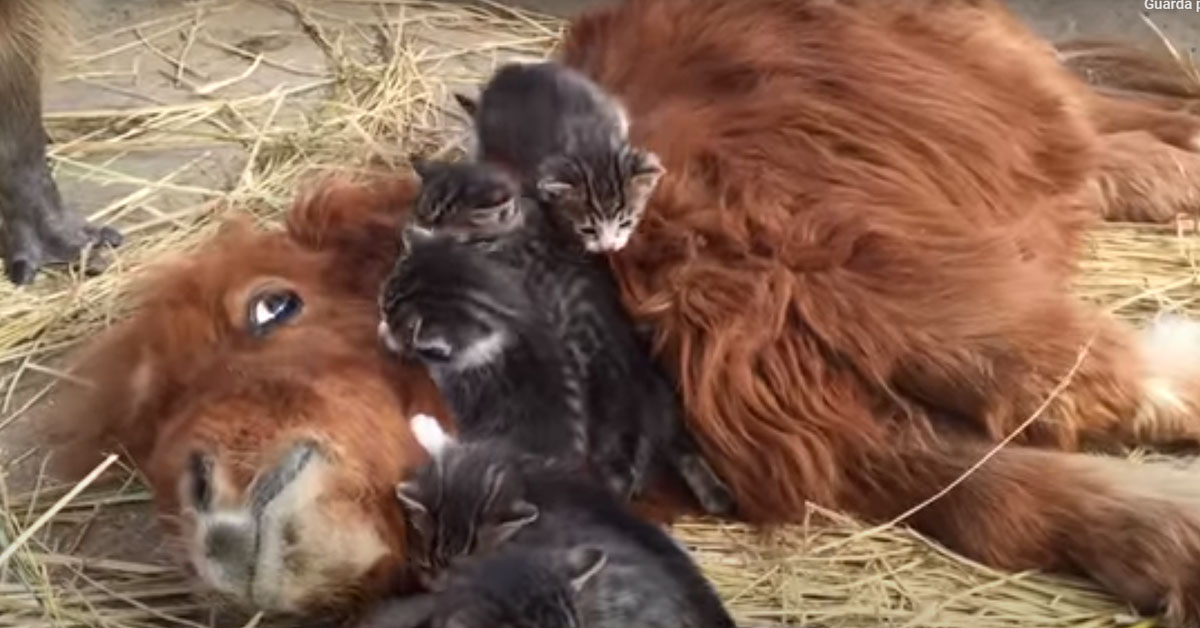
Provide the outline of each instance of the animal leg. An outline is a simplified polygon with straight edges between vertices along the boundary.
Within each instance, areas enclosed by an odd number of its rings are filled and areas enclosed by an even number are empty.
[[[1186,113],[1165,110],[1146,102],[1106,95],[1092,91],[1084,98],[1091,122],[1101,134],[1109,134],[1133,131],[1145,131],[1165,144],[1189,151],[1200,151],[1200,118]]]
[[[732,516],[736,510],[736,502],[730,489],[720,478],[700,452],[696,443],[684,427],[680,426],[670,445],[669,455],[671,464],[683,479],[706,513],[718,516]]]
[[[1097,169],[1087,189],[1088,201],[1105,220],[1119,222],[1168,223],[1181,214],[1196,214],[1200,209],[1200,154],[1167,145],[1146,131],[1132,131],[1101,136],[1101,150]]]
[[[5,112],[0,118],[0,215],[4,222],[4,258],[6,274],[11,281],[19,285],[29,284],[43,265],[76,261],[83,250],[90,245],[118,246],[121,240],[120,234],[111,228],[91,226],[78,214],[64,207],[56,184],[47,163],[46,150],[46,135],[41,119],[40,75],[36,61],[22,53],[1,58],[5,63],[0,69],[0,101]],[[92,255],[87,269],[98,273],[107,263],[101,255]],[[11,41],[0,45],[14,45]]]
[[[1170,625],[1182,628],[1200,627],[1200,480],[1195,474],[1156,465],[1141,465],[1114,458],[1012,447],[1001,449],[978,469],[970,470],[988,452],[986,447],[969,446],[951,450],[933,451],[914,448],[859,467],[860,509],[878,520],[890,521],[924,503],[905,520],[909,525],[968,557],[1008,570],[1038,569],[1089,576],[1145,613],[1163,613]],[[934,494],[961,480],[937,499]]]

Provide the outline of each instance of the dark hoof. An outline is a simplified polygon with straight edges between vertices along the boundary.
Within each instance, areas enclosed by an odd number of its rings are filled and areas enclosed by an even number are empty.
[[[86,265],[82,270],[86,276],[94,276],[105,271],[110,261],[104,252],[122,245],[124,239],[121,233],[110,227],[104,226],[100,227],[84,224],[79,220],[60,220],[39,224],[21,221],[14,225],[6,225],[7,245],[4,258],[6,275],[9,281],[18,286],[30,285],[43,267],[78,263],[84,250],[89,248]]]

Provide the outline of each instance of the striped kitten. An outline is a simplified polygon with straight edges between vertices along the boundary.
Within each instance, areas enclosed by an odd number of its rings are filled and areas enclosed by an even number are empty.
[[[504,589],[504,598],[479,603],[480,619],[530,618],[522,613],[510,614],[505,601],[525,600],[527,609],[550,613],[546,617],[582,628],[735,628],[719,598],[686,552],[663,529],[632,514],[616,497],[585,479],[548,469],[489,441],[460,442],[443,432],[436,420],[418,414],[409,424],[432,458],[412,479],[401,484],[396,491],[409,516],[436,531],[416,542],[418,546],[433,538],[443,568],[427,580],[435,594],[452,596],[461,591],[461,574],[473,563],[501,557],[548,557],[558,575],[526,583],[511,590],[503,584],[507,576],[498,568],[484,589],[474,579],[474,593],[486,596]],[[495,529],[496,513],[524,513],[501,537],[493,536],[488,542],[456,540]],[[542,628],[564,625],[531,623],[513,625]],[[507,564],[512,569],[528,570],[531,565]],[[464,548],[457,554],[444,553],[450,546]],[[427,548],[412,547],[419,555],[431,551]],[[464,599],[450,608],[473,603]],[[507,579],[523,577],[516,570]],[[489,624],[461,624],[483,628]]]
[[[582,628],[574,599],[603,566],[607,558],[602,551],[584,546],[564,551],[543,551],[520,549],[502,552],[497,555],[467,560],[450,571],[446,588],[437,594],[421,594],[392,599],[379,604],[357,628]]]
[[[656,154],[629,144],[627,115],[620,103],[580,72],[554,62],[532,64],[509,64],[501,67],[485,85],[477,101],[457,94],[458,103],[474,118],[477,160],[500,164],[516,172],[529,192],[553,208],[558,217],[568,223],[587,251],[596,253],[623,249],[638,226],[649,199],[665,170]]]
[[[418,236],[428,230],[456,243],[468,243],[493,263],[501,264],[521,277],[530,300],[536,305],[547,334],[563,353],[574,393],[578,392],[579,410],[570,420],[584,426],[584,451],[602,480],[620,497],[638,497],[651,471],[674,471],[685,481],[706,513],[730,515],[735,507],[730,492],[701,455],[683,419],[672,381],[650,356],[649,347],[621,302],[619,291],[604,259],[587,253],[539,201],[520,196],[492,164],[424,163],[424,182],[418,207],[437,207],[437,212],[418,210],[414,216],[413,237],[425,241],[434,236]],[[513,204],[517,213],[504,219],[504,229],[482,229],[475,237],[456,226],[467,221],[459,217],[480,211],[465,202],[491,206]],[[402,260],[388,290],[396,291],[395,283],[417,281],[421,276]],[[444,268],[430,268],[431,276],[448,272],[454,263],[447,262]],[[479,186],[486,181],[496,182],[498,189],[488,192]],[[466,287],[477,278],[454,280]],[[502,273],[497,268],[485,272]]]

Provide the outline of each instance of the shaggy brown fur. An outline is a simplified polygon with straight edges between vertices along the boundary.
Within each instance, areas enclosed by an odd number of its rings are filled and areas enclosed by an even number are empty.
[[[691,425],[752,522],[800,520],[808,500],[877,521],[897,516],[962,476],[995,443],[1036,413],[1065,376],[1072,380],[1018,440],[907,522],[958,551],[996,566],[1082,572],[1145,609],[1163,608],[1180,625],[1200,626],[1200,483],[1185,475],[1076,453],[1087,441],[1102,445],[1200,440],[1200,327],[1183,323],[1161,326],[1145,340],[1068,294],[1081,239],[1102,201],[1124,202],[1120,186],[1096,195],[1109,143],[1134,136],[1167,146],[1145,130],[1104,136],[1091,93],[999,5],[984,1],[632,0],[574,22],[561,54],[624,99],[632,114],[634,139],[659,153],[668,169],[637,236],[613,261],[632,310],[657,327],[657,351],[679,378]],[[78,400],[88,412],[65,413],[65,426],[85,429],[67,452],[73,459],[105,442],[125,446],[151,478],[164,514],[176,517],[202,579],[233,596],[276,610],[329,601],[402,557],[403,522],[387,507],[389,483],[420,460],[401,419],[418,410],[440,415],[427,378],[384,361],[375,343],[375,290],[395,249],[394,224],[413,197],[407,179],[383,190],[334,185],[294,207],[286,234],[225,233],[206,250],[158,274],[139,313],[101,338],[88,363],[101,384]],[[263,284],[294,287],[307,303],[303,314],[266,337],[250,337],[241,326],[248,298]],[[288,522],[304,558],[278,569],[274,544],[232,556],[205,557],[211,532],[260,528],[287,537]],[[306,442],[324,452],[260,512],[247,508],[250,477],[272,477]],[[247,563],[281,583],[272,587],[243,576]],[[668,516],[683,509],[658,501]]]
[[[738,495],[743,514],[756,521],[794,520],[808,500],[878,519],[894,517],[946,485],[993,443],[1034,414],[1090,342],[1090,351],[1069,384],[1018,442],[1075,451],[1087,439],[1103,443],[1195,439],[1200,434],[1194,381],[1166,380],[1167,395],[1149,393],[1150,367],[1128,331],[1075,300],[1066,291],[1084,228],[1093,214],[1086,195],[1101,146],[1096,131],[1133,125],[1115,121],[1120,104],[1093,97],[996,3],[931,0],[906,3],[682,0],[634,0],[573,23],[561,57],[619,95],[631,113],[633,139],[659,153],[668,170],[636,239],[614,259],[632,309],[657,327],[662,357],[675,366],[694,429]],[[961,552],[1006,568],[1036,567],[1084,571],[1145,608],[1164,604],[1175,620],[1200,621],[1195,571],[1200,561],[1200,512],[1150,498],[1139,482],[1120,483],[1089,459],[1010,449],[910,522]]]
[[[0,212],[4,225],[4,263],[8,278],[19,285],[31,282],[44,264],[76,261],[84,248],[92,244],[117,245],[121,238],[115,230],[90,226],[79,216],[63,206],[56,184],[46,162],[46,135],[42,125],[41,74],[47,57],[63,49],[68,21],[68,0],[3,0],[0,4],[0,112]],[[104,256],[98,252],[89,262],[89,269],[96,272],[106,264]]]

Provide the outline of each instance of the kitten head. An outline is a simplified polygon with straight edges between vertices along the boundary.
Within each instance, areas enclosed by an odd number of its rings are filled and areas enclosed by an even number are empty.
[[[419,414],[410,421],[418,440],[429,452],[433,460],[418,470],[414,476],[397,487],[397,496],[406,513],[410,535],[408,547],[410,561],[425,586],[435,589],[445,588],[442,577],[446,569],[465,556],[492,551],[539,517],[539,509],[524,499],[524,486],[519,466],[508,450],[499,444],[485,441],[460,443],[443,431],[436,420]]]
[[[434,376],[488,366],[493,363],[514,340],[524,322],[537,320],[539,312],[530,302],[521,277],[513,268],[491,261],[477,246],[459,241],[454,234],[432,231],[410,224],[402,232],[402,252],[382,289],[380,298],[381,318],[379,333],[381,341],[393,352],[422,362]]]
[[[576,606],[576,596],[603,568],[608,558],[603,551],[588,546],[566,550],[516,550],[502,552],[494,556],[473,559],[460,564],[447,579],[446,589],[436,594],[425,594],[390,600],[377,606],[358,628],[579,628],[580,622]]]
[[[465,241],[490,238],[512,231],[522,223],[522,217],[518,203],[520,188],[518,182],[503,169],[491,164],[435,161],[429,161],[413,157],[411,163],[422,183],[411,217],[416,225],[431,230],[448,232]]]
[[[549,158],[540,166],[537,187],[539,199],[552,208],[552,213],[568,224],[589,252],[610,252],[619,250],[626,245],[639,224],[651,196],[665,170],[656,154],[626,145],[622,145],[615,149],[578,151],[574,154]]]
[[[441,625],[454,628],[576,628],[581,626],[576,606],[576,596],[603,568],[608,558],[603,551],[588,546],[566,550],[517,550],[479,561],[457,576],[435,615],[435,621],[444,621]]]

